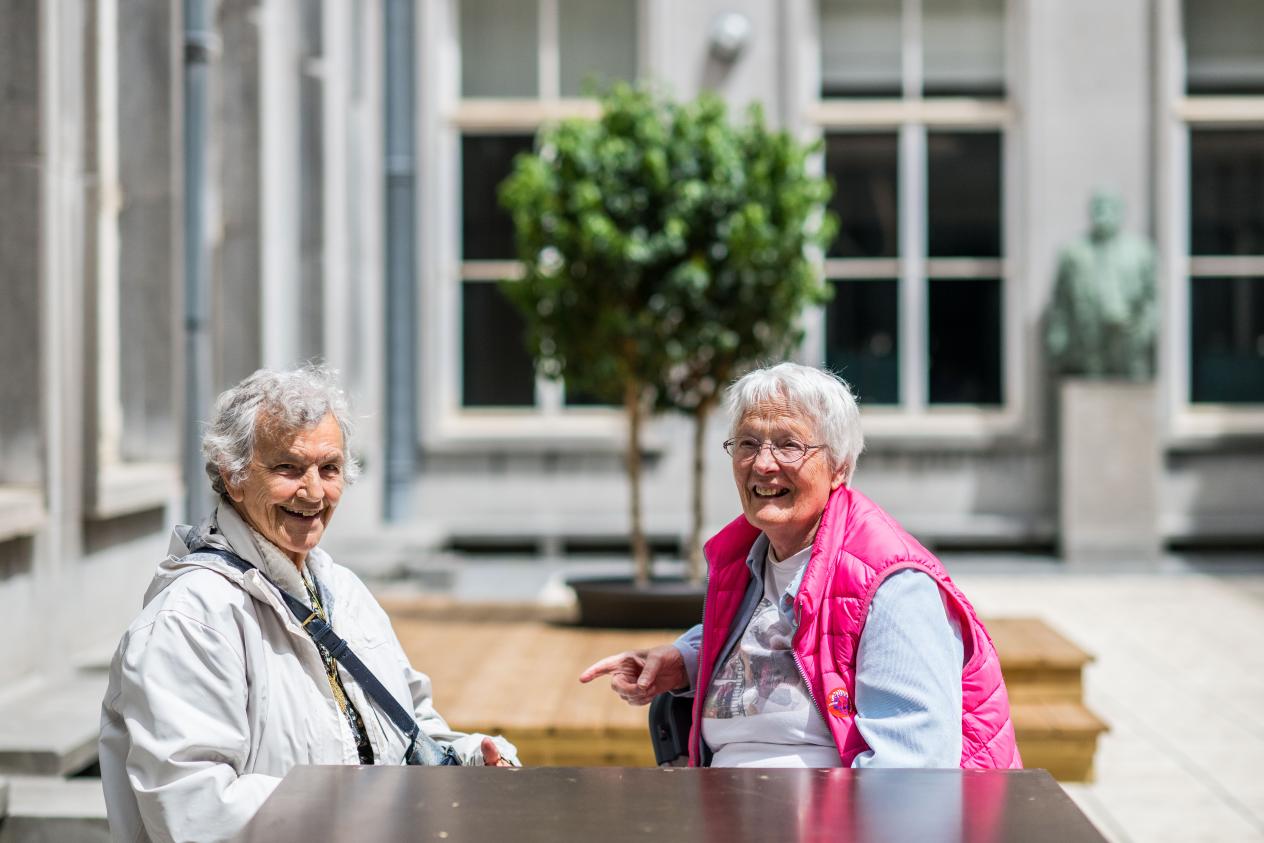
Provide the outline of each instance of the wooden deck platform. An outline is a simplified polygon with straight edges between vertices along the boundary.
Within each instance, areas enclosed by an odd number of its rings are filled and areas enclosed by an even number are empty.
[[[432,676],[436,708],[459,730],[503,734],[517,745],[524,761],[535,766],[653,766],[645,707],[629,707],[609,691],[607,679],[581,686],[576,676],[596,659],[627,649],[652,646],[672,640],[679,630],[647,631],[595,630],[566,625],[566,615],[520,606],[458,604],[421,599],[382,601],[414,666]],[[1090,778],[1096,739],[1107,727],[1082,704],[1081,669],[1092,657],[1037,619],[992,619],[986,623],[997,646],[1009,688],[1019,746],[1027,766],[1045,768],[1062,780],[1081,781]]]

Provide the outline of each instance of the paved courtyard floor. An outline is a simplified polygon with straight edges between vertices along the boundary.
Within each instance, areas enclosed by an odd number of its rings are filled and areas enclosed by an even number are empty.
[[[1065,785],[1068,792],[1108,838],[1119,843],[1158,841],[1264,841],[1264,559],[1195,564],[1167,559],[1157,570],[1117,565],[1079,570],[1039,557],[946,557],[945,562],[983,616],[1039,616],[1097,657],[1085,674],[1085,701],[1111,728],[1100,741],[1093,783]],[[575,572],[575,564],[468,562],[449,567],[444,590],[456,598],[564,601],[563,575]],[[586,567],[608,572],[615,566],[595,562]]]
[[[1120,843],[1148,841],[1264,841],[1264,614],[1264,565],[1214,573],[1185,567],[1160,572],[987,574],[973,566],[956,578],[983,615],[1032,615],[1041,617],[1097,657],[1084,676],[1086,704],[1110,724],[1111,731],[1099,740],[1095,782],[1065,788],[1105,835]]]

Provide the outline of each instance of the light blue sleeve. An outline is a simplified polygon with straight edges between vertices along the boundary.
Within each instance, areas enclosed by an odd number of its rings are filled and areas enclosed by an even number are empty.
[[[960,765],[961,743],[963,641],[959,623],[946,608],[935,580],[922,571],[907,569],[890,576],[875,592],[858,646],[855,695],[857,727],[870,749],[854,758],[852,767],[917,768],[956,768]]]
[[[688,676],[690,690],[694,689],[696,682],[698,664],[702,635],[702,624],[697,624],[683,634],[673,643],[682,656]]]

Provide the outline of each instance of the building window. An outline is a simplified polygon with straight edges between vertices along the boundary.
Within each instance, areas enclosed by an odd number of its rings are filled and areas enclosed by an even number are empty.
[[[459,135],[460,275],[459,401],[463,408],[512,408],[554,411],[567,406],[591,406],[594,402],[583,395],[567,394],[563,385],[537,379],[524,340],[524,322],[495,283],[519,272],[511,219],[498,205],[498,185],[511,171],[516,154],[532,150],[536,128],[550,119],[596,112],[593,102],[581,98],[594,86],[638,78],[638,0],[455,0],[460,53],[459,105],[453,122]]]
[[[524,321],[495,283],[516,257],[512,221],[498,203],[497,186],[510,172],[515,154],[533,149],[532,134],[464,135],[461,140],[462,205],[461,218],[463,273],[461,301],[462,349],[462,405],[468,407],[531,407],[536,403],[534,366],[525,346]]]
[[[1264,93],[1264,49],[1261,34],[1264,30],[1264,7],[1253,0],[1185,0],[1183,10],[1186,56],[1185,91],[1191,95],[1259,95]]]
[[[825,167],[837,190],[830,206],[840,219],[840,233],[826,256],[826,273],[836,293],[825,314],[825,363],[851,382],[866,405],[894,405],[913,413],[934,405],[1004,406],[1006,399],[1004,384],[1005,241],[1003,168],[1007,125],[1011,122],[1004,74],[1006,18],[1004,0],[820,0],[821,90],[814,117],[825,136]]]
[[[1188,398],[1192,404],[1264,404],[1264,40],[1264,5],[1226,0],[1188,0],[1183,5],[1186,97],[1183,102],[1188,150]]]

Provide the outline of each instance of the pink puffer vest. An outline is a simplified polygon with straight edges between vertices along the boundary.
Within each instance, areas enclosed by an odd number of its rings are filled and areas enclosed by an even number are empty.
[[[963,699],[961,768],[1021,768],[1011,718],[1008,697],[995,647],[968,600],[953,583],[940,562],[872,501],[843,485],[832,494],[822,518],[795,605],[799,624],[792,644],[819,711],[824,715],[845,767],[868,748],[855,724],[854,685],[858,643],[873,595],[888,575],[909,567],[924,571],[937,581],[961,624],[966,657],[962,678]],[[740,516],[707,543],[704,551],[709,562],[709,576],[690,745],[690,764],[697,767],[701,759],[701,710],[717,661],[751,578],[746,559],[760,531]]]

